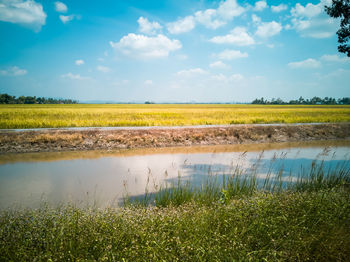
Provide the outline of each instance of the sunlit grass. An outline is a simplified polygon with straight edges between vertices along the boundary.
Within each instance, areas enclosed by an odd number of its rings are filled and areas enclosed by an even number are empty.
[[[155,104],[147,105],[141,104],[137,105],[133,104],[117,105],[85,105],[79,104],[77,105],[0,105],[0,128],[27,128],[60,127],[125,126],[173,126],[196,125],[233,124],[272,123],[299,123],[322,122],[350,122],[350,106],[318,106],[262,105],[187,105]]]

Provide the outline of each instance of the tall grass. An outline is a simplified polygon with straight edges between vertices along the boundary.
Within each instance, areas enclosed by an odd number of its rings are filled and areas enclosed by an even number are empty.
[[[126,206],[115,209],[99,209],[95,207],[80,208],[73,205],[65,205],[54,207],[43,204],[39,209],[11,209],[0,212],[0,261],[347,261],[350,256],[350,169],[347,161],[333,169],[326,169],[323,161],[315,161],[309,169],[301,169],[297,174],[291,173],[286,179],[284,169],[274,173],[271,167],[263,180],[258,175],[256,164],[247,174],[240,166],[233,167],[230,175],[219,176],[213,175],[200,187],[193,187],[188,181],[184,182],[180,176],[173,184],[160,188],[153,198],[148,191],[139,202],[128,201]]]
[[[327,190],[323,189],[308,192],[284,191],[278,193],[256,192],[252,195],[224,202],[214,202],[210,205],[202,205],[196,202],[190,202],[177,206],[170,205],[165,207],[129,207],[117,210],[113,209],[84,209],[73,206],[64,206],[53,208],[46,206],[33,210],[13,210],[0,212],[0,261],[7,261],[348,261],[350,254],[350,193],[348,189],[339,186]]]
[[[279,193],[283,191],[294,192],[307,192],[325,190],[339,186],[350,187],[350,160],[341,161],[335,168],[326,167],[323,160],[314,160],[310,166],[306,167],[301,167],[298,172],[290,170],[288,174],[282,165],[278,170],[274,170],[274,160],[271,161],[266,173],[259,177],[257,175],[260,169],[259,164],[262,154],[261,154],[254,165],[249,170],[245,169],[238,164],[225,173],[220,176],[211,174],[209,169],[207,179],[199,186],[194,185],[188,180],[183,180],[180,174],[175,182],[168,183],[155,187],[159,189],[154,193],[150,193],[147,187],[143,196],[131,198],[126,194],[124,204],[126,205],[145,206],[154,205],[160,207],[165,207],[170,205],[177,206],[190,202],[194,202],[206,205],[211,205],[216,202],[226,203],[233,199],[238,199],[244,197],[249,197],[259,192]]]
[[[195,125],[234,124],[271,123],[298,123],[321,122],[350,122],[350,106],[327,106],[269,105],[175,105],[168,104],[158,105],[87,105],[79,104],[77,105],[0,105],[0,129],[11,128],[29,128],[62,127],[125,126],[172,126]]]

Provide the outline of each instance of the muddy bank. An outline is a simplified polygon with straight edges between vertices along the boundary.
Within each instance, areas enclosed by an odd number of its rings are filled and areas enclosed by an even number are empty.
[[[130,148],[151,148],[181,146],[210,145],[240,144],[247,143],[293,142],[299,141],[346,139],[350,139],[350,123],[333,123],[329,124],[265,125],[259,125],[219,126],[195,128],[191,127],[177,128],[156,127],[158,128],[140,128],[130,129],[126,128],[114,129],[97,129],[99,128],[74,130],[70,129],[62,129],[28,130],[15,131],[5,130],[0,131],[0,153],[48,152],[86,150],[110,150]]]

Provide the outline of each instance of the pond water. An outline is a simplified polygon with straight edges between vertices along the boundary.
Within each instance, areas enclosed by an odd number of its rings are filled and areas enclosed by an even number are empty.
[[[89,205],[94,204],[101,207],[118,205],[124,196],[138,196],[144,194],[146,189],[149,193],[155,191],[162,185],[176,183],[180,177],[181,181],[188,181],[195,186],[202,184],[210,176],[222,177],[237,172],[237,168],[244,174],[254,173],[259,178],[264,179],[268,173],[275,174],[281,173],[285,177],[300,175],[316,160],[323,163],[323,168],[327,171],[344,166],[350,167],[350,141],[324,141],[316,142],[237,145],[173,148],[145,149],[114,151],[96,151],[74,152],[44,153],[8,154],[0,155],[0,209],[14,206],[27,207],[37,207],[44,202],[52,204],[71,202],[81,205]]]

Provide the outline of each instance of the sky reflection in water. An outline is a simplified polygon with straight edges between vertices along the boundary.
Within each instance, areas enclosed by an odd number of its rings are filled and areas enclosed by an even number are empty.
[[[25,207],[38,207],[43,200],[52,203],[60,203],[70,201],[79,204],[96,204],[100,206],[116,205],[125,194],[132,196],[142,195],[146,188],[150,192],[157,190],[161,185],[177,183],[178,177],[195,185],[199,185],[206,181],[210,175],[215,177],[222,182],[222,176],[232,175],[239,169],[242,174],[256,174],[258,179],[264,180],[267,173],[277,174],[282,170],[283,176],[287,178],[292,170],[294,175],[303,174],[302,170],[310,167],[316,158],[319,164],[323,160],[323,166],[326,171],[345,165],[350,169],[350,147],[349,142],[339,143],[339,141],[333,144],[328,142],[324,144],[304,143],[302,147],[276,145],[275,149],[266,144],[266,150],[260,145],[255,151],[253,147],[247,147],[248,152],[241,147],[239,151],[232,147],[213,146],[199,149],[197,153],[195,150],[182,149],[151,153],[130,152],[96,155],[87,154],[82,152],[79,158],[79,152],[53,154],[45,161],[41,153],[29,155],[0,155],[0,208],[5,208],[16,204]]]

